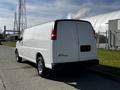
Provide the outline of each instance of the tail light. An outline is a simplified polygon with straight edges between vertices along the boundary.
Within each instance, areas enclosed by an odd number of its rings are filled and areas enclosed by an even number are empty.
[[[51,36],[51,40],[56,40],[57,38],[57,31],[54,29],[52,29]]]

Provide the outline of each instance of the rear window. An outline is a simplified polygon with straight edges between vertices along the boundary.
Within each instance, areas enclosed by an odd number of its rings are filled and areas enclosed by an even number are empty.
[[[71,21],[78,22],[83,22],[88,26],[93,29],[94,32],[94,30],[90,22],[82,20],[78,20],[68,19],[64,19],[62,20],[56,20],[55,23],[55,27],[54,25],[55,30],[57,30],[57,26],[59,22],[65,22],[63,21],[68,22],[73,22]]]

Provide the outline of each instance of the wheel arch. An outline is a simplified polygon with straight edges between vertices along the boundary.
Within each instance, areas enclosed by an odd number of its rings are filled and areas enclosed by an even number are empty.
[[[38,57],[42,57],[44,61],[43,55],[39,52],[37,52],[36,57],[36,63],[38,58]]]

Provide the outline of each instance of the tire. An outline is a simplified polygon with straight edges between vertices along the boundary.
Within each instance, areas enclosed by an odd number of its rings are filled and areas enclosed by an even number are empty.
[[[37,60],[37,71],[39,76],[44,77],[46,76],[46,69],[43,58],[42,57],[38,57]]]
[[[20,63],[22,62],[22,57],[20,57],[18,51],[16,49],[15,53],[17,62],[21,62]]]

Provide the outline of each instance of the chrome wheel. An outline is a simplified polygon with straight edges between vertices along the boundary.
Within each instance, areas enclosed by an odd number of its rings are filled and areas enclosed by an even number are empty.
[[[42,57],[38,57],[37,62],[37,67],[38,75],[44,77],[46,73],[46,70],[43,59]]]
[[[38,72],[40,75],[43,71],[43,65],[41,61],[42,60],[38,61],[37,68],[38,68]]]

